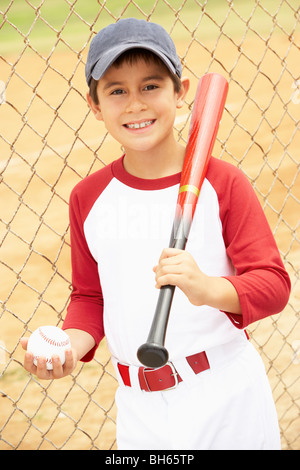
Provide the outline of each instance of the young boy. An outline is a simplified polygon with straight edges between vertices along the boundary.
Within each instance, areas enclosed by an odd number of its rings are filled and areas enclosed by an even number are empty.
[[[92,41],[86,65],[86,77],[89,88],[87,100],[97,120],[104,122],[108,131],[124,147],[124,156],[80,182],[73,190],[70,200],[73,293],[63,327],[71,337],[72,348],[63,367],[56,357],[53,372],[47,371],[42,358],[34,368],[30,353],[25,354],[25,368],[42,379],[59,378],[71,373],[78,360],[91,361],[102,338],[106,336],[119,384],[116,396],[118,410],[117,439],[119,449],[279,449],[280,441],[276,412],[262,361],[246,337],[244,328],[251,323],[282,310],[288,301],[290,282],[264,214],[251,186],[240,171],[225,162],[212,158],[200,195],[186,251],[167,248],[172,225],[185,150],[175,139],[173,129],[176,110],[182,107],[189,85],[188,79],[181,77],[181,66],[172,40],[163,28],[156,24],[131,18],[122,20],[101,30]],[[137,349],[146,340],[153,317],[159,288],[168,284],[177,285],[166,338],[171,363],[154,371],[143,368],[137,358]]]

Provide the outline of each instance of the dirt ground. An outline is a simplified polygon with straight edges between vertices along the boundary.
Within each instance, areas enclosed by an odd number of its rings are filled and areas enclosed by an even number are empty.
[[[84,366],[79,365],[72,377],[49,383],[37,381],[22,369],[23,353],[18,343],[20,338],[42,324],[59,324],[64,315],[70,292],[70,255],[68,233],[68,197],[73,186],[88,173],[96,170],[122,154],[119,146],[108,137],[95,157],[106,131],[88,112],[84,99],[83,65],[74,54],[54,53],[46,70],[45,60],[32,53],[24,54],[15,67],[14,74],[6,91],[6,102],[0,106],[0,122],[6,141],[0,140],[0,162],[3,179],[0,189],[1,204],[0,295],[5,307],[0,317],[0,340],[5,349],[0,357],[0,449],[87,449],[91,448],[114,449],[116,411],[113,398],[116,384],[105,343],[97,351],[96,360]],[[289,40],[279,35],[271,41],[274,52],[264,55],[265,44],[255,37],[244,43],[244,55],[238,59],[237,49],[229,43],[215,54],[228,70],[233,69],[227,104],[214,154],[239,166],[252,181],[265,210],[294,285],[296,281],[295,274],[300,261],[296,230],[299,214],[296,198],[300,198],[300,184],[296,177],[299,164],[299,133],[295,134],[295,121],[299,120],[300,104],[290,99],[295,90],[293,77],[285,70],[279,57],[286,57],[287,68],[299,74],[299,57],[292,51],[287,55]],[[281,426],[283,448],[300,449],[299,392],[299,362],[295,345],[300,340],[299,321],[299,288],[292,291],[290,304],[282,314],[251,327],[252,341],[261,353],[269,374]],[[187,60],[199,76],[207,71],[203,64],[209,65],[211,58],[205,51],[191,48]],[[176,123],[185,138],[187,134],[186,122],[189,111],[186,105]],[[0,79],[6,82],[12,68],[3,62]],[[208,71],[225,72],[216,60]],[[197,81],[185,70],[192,77],[191,102]],[[253,63],[260,64],[260,75]],[[8,62],[14,63],[16,58],[8,57]],[[187,45],[181,44],[182,52]]]

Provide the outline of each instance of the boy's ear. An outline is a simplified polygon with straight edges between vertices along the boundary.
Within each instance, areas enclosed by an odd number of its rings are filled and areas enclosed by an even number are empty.
[[[184,76],[181,80],[182,84],[181,89],[178,94],[177,97],[177,108],[181,108],[183,106],[185,98],[187,94],[190,87],[190,82],[189,78],[185,77]]]
[[[100,105],[96,104],[91,97],[89,93],[88,92],[86,96],[88,104],[95,116],[97,120],[102,121],[103,119],[101,111]]]

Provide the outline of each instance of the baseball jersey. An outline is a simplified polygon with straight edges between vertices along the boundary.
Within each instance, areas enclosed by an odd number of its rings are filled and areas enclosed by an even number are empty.
[[[105,335],[110,352],[120,362],[139,366],[137,348],[146,341],[153,317],[159,293],[155,286],[155,277],[153,268],[157,263],[163,249],[168,246],[175,212],[181,173],[154,180],[135,177],[125,171],[122,157],[84,179],[73,189],[70,199],[70,219],[73,290],[63,329],[74,328],[84,330],[94,337],[97,346],[81,360],[86,361],[91,360],[101,340]],[[194,258],[201,270],[209,276],[223,276],[233,284],[239,296],[242,311],[241,315],[224,312],[208,306],[193,306],[179,288],[175,291],[165,342],[171,361],[229,342],[238,335],[242,335],[246,326],[267,316],[280,312],[286,305],[290,291],[290,280],[284,267],[272,233],[253,188],[241,171],[228,163],[212,158],[200,194],[186,249]]]

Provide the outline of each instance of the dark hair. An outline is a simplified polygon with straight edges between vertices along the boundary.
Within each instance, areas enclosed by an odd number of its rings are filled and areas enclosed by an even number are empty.
[[[129,63],[131,65],[135,63],[140,60],[144,60],[147,64],[152,63],[158,64],[164,66],[174,85],[174,89],[177,94],[181,88],[181,81],[179,77],[171,72],[161,59],[157,55],[150,51],[145,49],[138,48],[134,48],[124,52],[118,57],[113,64],[114,66],[119,67],[125,62]],[[94,103],[98,105],[99,103],[97,92],[98,81],[92,78],[91,79],[89,89],[89,93]]]

